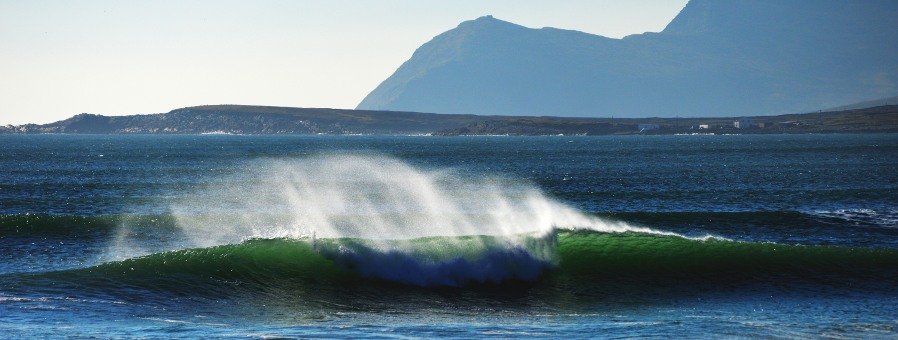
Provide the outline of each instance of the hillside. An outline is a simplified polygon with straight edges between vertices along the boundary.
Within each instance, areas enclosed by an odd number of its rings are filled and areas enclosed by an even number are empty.
[[[736,130],[733,118],[587,118],[567,117],[487,116],[353,110],[228,105],[213,105],[183,108],[159,114],[121,116],[106,116],[90,114],[80,114],[68,119],[44,125],[30,124],[15,126],[0,126],[0,133],[158,134],[192,134],[215,133],[250,134],[389,134],[470,135],[570,135],[709,133],[827,133],[850,132],[898,132],[898,105],[843,111],[750,117],[754,126]],[[639,124],[653,124],[648,129]]]
[[[353,134],[357,133],[380,134],[405,134],[424,133],[448,126],[466,124],[478,118],[470,115],[442,115],[423,113],[352,110],[231,105],[211,105],[177,109],[167,113],[143,115],[117,116],[106,116],[84,113],[65,120],[43,125],[28,124],[15,127],[6,127],[8,131],[31,133],[160,133],[189,134],[223,132],[239,134]]]
[[[855,1],[739,0],[692,0],[662,32],[640,34],[618,39],[553,28],[532,29],[487,16],[465,22],[419,47],[410,58],[359,103],[358,109],[497,115],[608,116],[622,117],[735,116],[805,112],[898,94],[898,39],[898,2],[886,0]]]
[[[834,111],[851,110],[868,108],[880,106],[898,105],[898,96],[893,96],[891,97],[878,99],[851,104],[827,109],[824,111]]]

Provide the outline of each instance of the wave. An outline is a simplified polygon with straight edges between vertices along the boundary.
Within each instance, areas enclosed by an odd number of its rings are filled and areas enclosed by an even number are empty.
[[[558,254],[562,260],[560,266],[564,272],[572,274],[597,274],[641,280],[650,280],[655,277],[680,278],[711,280],[811,280],[823,277],[888,278],[898,272],[898,249],[876,249],[821,245],[792,245],[764,242],[746,242],[717,239],[710,239],[701,241],[672,236],[658,236],[635,233],[617,234],[582,232],[568,232],[559,236]]]
[[[585,229],[606,232],[637,232],[661,235],[679,235],[674,233],[585,214],[548,196],[530,182],[478,173],[468,173],[450,169],[415,166],[391,157],[367,154],[314,155],[308,158],[262,160],[246,164],[242,171],[210,182],[170,205],[170,219],[163,219],[165,226],[173,225],[176,230],[148,231],[140,226],[145,220],[124,220],[116,230],[104,259],[121,260],[168,250],[235,244],[255,239],[359,239],[377,243],[378,250],[394,254],[405,254],[418,251],[398,241],[446,236],[448,240],[459,240],[463,237],[480,235],[502,240],[491,245],[495,257],[511,256],[527,245],[520,235],[538,239],[551,234],[554,229]],[[702,239],[712,235],[693,235]]]
[[[860,208],[855,208],[851,209],[817,210],[808,213],[812,215],[818,217],[822,220],[831,222],[846,222],[852,225],[856,225],[860,226],[869,225],[891,228],[898,228],[898,210],[878,211],[872,209]]]
[[[69,270],[9,273],[0,276],[0,286],[21,289],[75,290],[102,293],[137,289],[200,296],[267,290],[315,292],[342,287],[335,295],[377,287],[397,295],[411,287],[427,289],[534,286],[553,291],[603,290],[638,286],[651,290],[663,287],[720,287],[751,283],[774,284],[793,283],[816,284],[862,283],[895,288],[898,271],[898,250],[735,241],[703,232],[675,233],[663,226],[710,217],[721,221],[754,220],[756,225],[776,221],[820,218],[799,212],[716,213],[640,213],[604,216],[586,214],[548,196],[529,183],[450,170],[420,168],[388,157],[365,155],[329,155],[296,160],[271,160],[252,164],[237,175],[216,180],[170,206],[171,214],[154,216],[112,216],[82,217],[33,215],[0,216],[0,235],[30,235],[40,238],[53,233],[75,238],[91,237],[107,248],[96,266]],[[61,252],[59,256],[71,256],[76,253]]]
[[[637,287],[652,289],[680,286],[726,287],[743,284],[781,285],[800,284],[821,286],[871,284],[881,288],[898,285],[898,250],[742,242],[717,239],[697,240],[674,236],[630,232],[612,233],[583,230],[558,230],[545,237],[525,237],[509,247],[506,239],[488,236],[436,237],[389,241],[387,246],[381,241],[356,239],[254,239],[237,244],[164,252],[80,269],[34,274],[5,275],[2,279],[20,282],[15,286],[75,287],[79,290],[126,290],[132,293],[135,288],[197,295],[221,293],[230,289],[255,290],[287,286],[315,290],[338,285],[350,292],[358,286],[386,285],[386,291],[401,292],[404,286],[425,288],[503,286],[520,284],[581,289],[619,289]]]
[[[829,210],[797,211],[793,210],[777,211],[749,211],[731,212],[701,211],[615,212],[587,214],[588,217],[603,219],[608,222],[617,221],[630,225],[639,225],[658,230],[687,225],[695,225],[719,229],[739,230],[745,228],[769,227],[795,230],[828,226],[895,229],[898,218],[898,211],[888,211],[868,209],[834,209]],[[0,235],[67,235],[75,239],[93,233],[109,233],[124,227],[134,231],[154,229],[159,230],[174,231],[182,228],[179,224],[179,219],[214,220],[229,220],[246,216],[224,212],[213,216],[198,214],[188,217],[171,214],[140,215],[132,214],[87,216],[73,215],[26,214],[0,215]],[[302,233],[295,233],[297,237],[310,236]]]
[[[510,244],[508,239],[484,236],[447,237],[392,241],[355,239],[258,239],[246,241],[240,244],[159,253],[142,257],[107,263],[84,270],[106,276],[122,276],[126,278],[132,275],[174,276],[191,275],[221,279],[237,279],[254,282],[285,280],[312,280],[316,281],[371,280],[426,287],[441,286],[461,287],[470,284],[500,284],[506,281],[533,281],[539,278],[542,272],[553,265],[553,244],[546,238],[528,238],[521,244]]]
[[[35,236],[46,235],[69,236],[74,240],[85,237],[91,237],[95,234],[109,234],[125,224],[137,227],[134,229],[161,229],[172,230],[177,229],[177,223],[173,215],[140,215],[128,214],[91,216],[69,215],[34,214],[11,214],[9,215],[0,215],[0,236],[12,235],[27,236],[31,235]]]
[[[893,228],[889,219],[895,217],[885,212],[867,209],[837,209],[803,212],[799,211],[689,212],[649,212],[577,213],[579,226],[569,224],[567,228],[578,227],[601,231],[665,230],[697,238],[714,235],[737,240],[791,244],[851,246],[873,248],[898,248],[898,228]],[[194,238],[200,238],[201,232],[218,225],[215,221],[226,221],[223,229],[234,230],[235,221],[244,221],[248,215],[222,212],[211,216],[199,214],[189,216],[172,214],[160,215],[119,215],[85,216],[29,214],[13,215],[0,215],[0,237],[19,237],[24,242],[42,241],[49,237],[68,242],[107,242],[109,246],[101,260],[119,260],[169,250],[205,247],[221,244],[233,244],[256,238],[299,238],[311,236],[315,232],[313,228],[300,228],[289,223],[290,215],[262,216],[253,222],[252,232],[234,235],[230,230],[233,240],[222,239],[215,241],[196,242],[186,237],[182,220],[192,224],[207,220],[210,226],[193,230]],[[394,214],[388,218],[401,219],[402,214]],[[264,225],[266,219],[275,223]]]

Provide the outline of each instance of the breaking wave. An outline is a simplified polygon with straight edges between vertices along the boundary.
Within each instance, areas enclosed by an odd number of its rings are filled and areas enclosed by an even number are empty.
[[[684,283],[785,282],[840,282],[862,280],[893,286],[898,273],[898,252],[892,250],[734,241],[710,235],[692,237],[585,214],[547,196],[530,183],[500,177],[415,166],[389,157],[366,155],[327,155],[291,160],[269,160],[250,164],[239,175],[225,177],[196,190],[189,199],[172,204],[170,215],[114,219],[99,217],[69,221],[64,217],[41,216],[5,217],[11,221],[32,223],[39,229],[52,229],[60,220],[103,227],[116,224],[101,264],[74,269],[0,277],[17,282],[6,286],[40,286],[40,282],[53,282],[52,287],[64,287],[63,282],[77,286],[79,291],[142,288],[204,295],[230,289],[247,290],[286,285],[316,291],[336,285],[384,284],[405,287],[450,287],[503,286],[511,283],[570,287],[660,287]],[[160,223],[156,228],[145,228],[147,224]]]

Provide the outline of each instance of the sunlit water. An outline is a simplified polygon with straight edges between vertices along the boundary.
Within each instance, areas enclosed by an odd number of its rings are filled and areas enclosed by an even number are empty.
[[[250,336],[453,336],[461,337],[564,336],[895,336],[898,295],[898,137],[890,135],[530,137],[127,136],[0,136],[0,297],[0,329],[10,336],[122,336],[145,337]]]

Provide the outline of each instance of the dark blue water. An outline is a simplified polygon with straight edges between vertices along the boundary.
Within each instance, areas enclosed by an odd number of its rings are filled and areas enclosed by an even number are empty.
[[[0,135],[0,328],[5,336],[246,337],[280,336],[545,337],[570,336],[625,337],[635,336],[896,337],[898,326],[898,135],[857,135],[524,137],[278,136],[158,136]],[[284,195],[265,202],[258,197],[302,181],[302,188],[318,188],[334,179],[272,175],[271,164],[297,168],[335,155],[353,161],[390,158],[423,174],[451,173],[460,192],[486,185],[536,188],[548,199],[592,218],[692,237],[715,236],[707,241],[602,231],[584,235],[561,232],[552,237],[553,260],[536,267],[536,276],[496,274],[495,258],[520,268],[531,263],[532,248],[482,252],[476,260],[445,263],[400,252],[364,253],[381,268],[406,260],[405,270],[459,271],[464,277],[447,286],[405,281],[339,256],[283,238],[227,243],[217,233],[245,222],[246,211],[280,217]],[[396,169],[334,166],[342,181],[365,183],[382,169],[389,184]],[[209,243],[178,243],[202,220],[201,233],[209,233]],[[394,214],[397,207],[376,205],[358,214]],[[299,214],[318,208],[303,204],[288,206]],[[379,187],[359,194],[367,197],[393,189]],[[341,200],[354,201],[352,193],[344,193]],[[441,225],[447,221],[411,219]],[[434,204],[454,199],[443,194]]]

